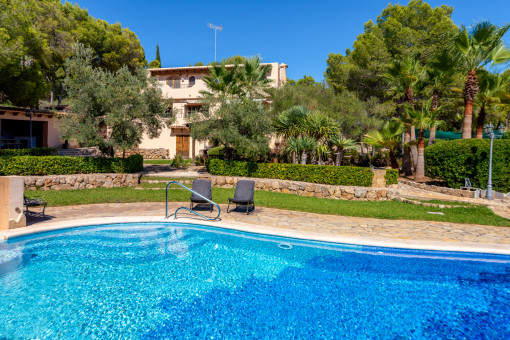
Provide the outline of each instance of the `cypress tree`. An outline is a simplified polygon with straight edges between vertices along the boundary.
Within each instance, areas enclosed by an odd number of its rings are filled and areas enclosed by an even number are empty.
[[[158,60],[161,66],[161,61],[159,48],[159,44],[157,44],[156,49],[156,56],[155,60]]]

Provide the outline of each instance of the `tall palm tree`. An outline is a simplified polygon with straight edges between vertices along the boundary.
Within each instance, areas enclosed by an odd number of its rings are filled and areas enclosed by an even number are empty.
[[[440,108],[434,111],[431,110],[432,98],[423,105],[421,110],[415,110],[409,107],[406,108],[407,115],[409,119],[414,121],[415,126],[419,129],[418,142],[418,165],[416,169],[415,176],[415,181],[419,182],[424,180],[425,174],[424,149],[425,147],[424,139],[425,140],[424,130],[429,129],[434,126],[440,126],[443,122],[439,121],[437,117],[440,111]]]
[[[420,63],[417,55],[413,56],[407,56],[402,60],[394,60],[383,75],[383,76],[392,86],[392,91],[403,95],[406,103],[412,108],[414,108],[414,93],[413,89],[421,78],[424,76],[424,68]],[[417,154],[416,146],[412,146],[411,148],[407,147],[404,150],[402,170],[406,175],[412,175],[412,166],[411,153],[416,164]],[[408,142],[416,140],[414,125],[409,125],[405,133],[405,142],[408,146]]]
[[[357,144],[353,139],[347,138],[340,134],[340,135],[332,137],[329,141],[330,146],[336,148],[336,154],[335,165],[340,167],[343,157],[344,150],[355,149],[357,146]]]
[[[261,61],[260,57],[256,56],[244,61],[240,68],[239,80],[240,80],[241,93],[245,96],[249,98],[255,98],[260,97],[264,95],[264,90],[269,87],[272,80],[267,78],[267,74],[271,71],[271,65],[261,65]]]
[[[476,97],[476,101],[480,104],[480,111],[477,118],[476,135],[475,137],[479,139],[483,138],[483,128],[488,108],[501,103],[505,101],[505,97],[510,94],[506,93],[506,89],[510,80],[510,73],[500,75],[496,74],[492,74],[486,71],[482,71],[478,74],[479,84],[479,91]]]
[[[478,84],[478,78],[476,72],[489,63],[496,64],[504,63],[510,60],[510,50],[503,44],[502,37],[510,27],[510,24],[499,27],[489,22],[482,22],[477,24],[468,32],[466,27],[462,26],[454,41],[453,52],[456,59],[460,61],[467,72],[463,90],[464,104],[464,115],[462,133],[462,138],[472,138],[472,106],[479,89]]]
[[[392,120],[384,124],[381,131],[373,130],[364,135],[363,142],[378,148],[387,148],[389,151],[391,167],[394,169],[398,169],[398,165],[396,155],[397,150],[400,146],[402,133],[404,132],[405,128],[404,124],[400,121],[396,120]]]
[[[224,60],[221,64],[213,64],[209,69],[209,75],[202,78],[212,92],[206,91],[201,91],[201,94],[207,97],[213,97],[217,95],[223,97],[239,95],[241,92],[239,74],[238,70],[240,66],[236,65],[227,67]]]
[[[434,111],[440,106],[440,97],[453,83],[455,79],[455,72],[458,66],[458,61],[453,58],[451,53],[449,53],[446,49],[441,51],[430,60],[426,66],[426,77],[422,84],[421,88],[429,87],[432,91],[432,95],[431,110]],[[428,145],[431,145],[435,143],[436,128],[434,125],[430,130]]]

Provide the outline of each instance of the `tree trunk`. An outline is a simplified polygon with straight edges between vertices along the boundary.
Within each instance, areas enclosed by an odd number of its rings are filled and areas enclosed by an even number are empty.
[[[425,173],[424,152],[425,145],[424,140],[424,133],[422,129],[419,133],[419,137],[417,150],[418,154],[417,166],[415,174],[415,181],[418,182],[423,182],[425,179]]]
[[[435,143],[436,131],[436,126],[432,126],[434,127],[431,127],[429,133],[430,133],[428,143],[428,145],[431,145]]]
[[[412,175],[412,169],[411,152],[410,148],[407,146],[405,146],[404,149],[402,167],[402,172],[405,176],[409,176]],[[409,129],[405,132],[404,141],[407,144],[410,140],[410,134]]]
[[[436,88],[433,93],[431,105],[431,109],[433,113],[435,111],[438,109],[439,105],[439,90]],[[434,126],[430,128],[429,132],[429,136],[428,145],[432,145],[435,143],[436,131],[436,126]]]
[[[301,163],[302,165],[306,165],[307,158],[307,154],[305,150],[303,150],[302,153],[301,159]]]
[[[414,170],[415,172],[418,165],[418,153],[416,144],[411,146],[411,150],[413,165]],[[415,127],[413,124],[410,128],[410,140],[412,141],[416,141]]]
[[[486,116],[486,111],[484,105],[482,104],[477,120],[476,133],[475,138],[480,139],[484,138],[483,137],[483,128]]]
[[[474,100],[478,91],[478,82],[475,70],[473,68],[468,74],[466,78],[465,85],[463,90],[464,102],[464,115],[462,131],[462,139],[467,139],[472,138],[472,108]]]
[[[390,162],[392,169],[398,169],[398,164],[396,156],[394,151],[390,149],[389,153],[390,161]]]
[[[292,152],[292,163],[294,164],[298,164],[297,154],[294,150],[294,152]]]
[[[337,166],[341,166],[342,161],[343,157],[343,148],[341,148],[341,150],[340,148],[336,154],[337,158],[336,156],[335,165]]]

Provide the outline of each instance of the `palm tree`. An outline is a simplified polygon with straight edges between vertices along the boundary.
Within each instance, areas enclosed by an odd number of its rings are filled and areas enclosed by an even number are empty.
[[[315,149],[317,145],[317,141],[313,138],[308,136],[302,136],[298,138],[299,148],[300,149],[302,153],[301,158],[301,164],[306,166],[308,153]]]
[[[206,91],[201,91],[201,94],[207,97],[213,97],[216,95],[223,97],[239,95],[241,91],[239,84],[240,80],[239,79],[238,65],[237,64],[231,67],[227,67],[224,60],[221,64],[216,64],[212,65],[209,69],[210,75],[202,77],[204,81],[208,87],[212,92]]]
[[[464,102],[464,115],[462,131],[462,138],[472,138],[472,106],[478,91],[478,78],[476,72],[489,63],[497,64],[506,62],[510,60],[510,50],[506,47],[502,41],[502,37],[510,27],[510,23],[500,28],[489,22],[482,22],[477,24],[468,32],[463,25],[454,40],[453,50],[455,59],[459,60],[468,72],[466,76],[463,92]]]
[[[339,128],[339,124],[331,118],[319,112],[313,112],[307,116],[304,122],[304,127],[306,132],[308,136],[312,137],[322,144],[326,144],[327,140],[333,135],[336,134]]]
[[[335,164],[336,166],[340,166],[342,162],[344,150],[355,149],[357,146],[357,144],[353,139],[347,138],[340,134],[340,135],[332,137],[329,142],[331,146],[336,148],[336,155]]]
[[[434,111],[440,106],[440,98],[443,92],[451,86],[454,81],[455,70],[457,69],[458,63],[447,50],[443,50],[428,62],[426,69],[426,78],[422,83],[422,89],[428,87],[432,89],[432,95],[431,110]],[[434,125],[430,130],[428,145],[431,145],[435,143],[436,128]]]
[[[385,123],[380,131],[376,130],[371,131],[364,135],[363,142],[378,148],[387,148],[389,152],[391,167],[394,169],[398,169],[398,165],[396,155],[397,150],[401,142],[401,136],[405,129],[404,125],[401,121],[395,120],[390,121]]]
[[[510,74],[504,74],[500,75],[496,74],[492,74],[486,71],[481,71],[478,76],[479,82],[479,91],[476,98],[480,105],[480,111],[477,118],[476,134],[475,138],[479,139],[483,138],[483,128],[487,111],[491,107],[497,104],[504,102],[507,95],[506,88],[510,79]]]
[[[286,139],[290,137],[296,137],[300,135],[305,132],[305,121],[309,113],[308,109],[303,106],[294,106],[289,109],[280,113],[280,114],[276,116],[273,122],[276,132],[280,136],[284,136]]]
[[[438,113],[440,112],[440,108],[434,111],[433,112],[431,108],[432,98],[422,106],[422,110],[418,111],[413,109],[409,107],[406,108],[407,115],[409,119],[413,121],[415,125],[419,130],[418,141],[418,165],[416,169],[415,176],[415,181],[419,182],[424,180],[425,174],[425,170],[424,153],[425,145],[424,141],[425,139],[424,130],[429,129],[434,126],[438,126],[442,124],[442,121],[437,120]]]
[[[297,155],[301,150],[299,139],[295,137],[289,137],[286,141],[286,145],[285,152],[291,154],[293,164],[298,164],[298,159]]]
[[[245,60],[241,66],[240,71],[241,71],[239,76],[241,91],[243,95],[249,98],[253,98],[260,97],[264,94],[264,90],[269,87],[272,80],[267,78],[267,74],[271,71],[271,65],[261,65],[261,61],[260,57],[256,56]]]
[[[417,55],[413,56],[407,56],[402,60],[394,60],[383,76],[392,86],[391,90],[392,90],[396,93],[403,94],[406,103],[412,108],[414,108],[414,93],[413,89],[424,74],[424,69],[420,63]],[[406,175],[411,175],[412,171],[411,152],[416,163],[417,155],[417,151],[415,146],[411,147],[412,148],[406,147],[404,150],[402,170]],[[414,125],[409,125],[407,130],[405,133],[405,143],[407,144],[416,139]]]

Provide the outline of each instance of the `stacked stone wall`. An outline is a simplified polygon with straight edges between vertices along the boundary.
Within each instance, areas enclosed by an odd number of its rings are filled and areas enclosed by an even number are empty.
[[[255,189],[258,190],[295,194],[303,196],[311,196],[321,198],[356,200],[368,200],[372,201],[381,200],[391,200],[398,197],[398,193],[392,188],[367,187],[345,186],[328,185],[322,184],[274,179],[268,179],[250,178],[223,176],[212,176],[206,178],[210,179],[213,186],[218,187],[230,188],[234,187],[239,180],[245,179],[255,181]]]
[[[113,173],[111,174],[87,174],[65,175],[39,176],[28,176],[24,177],[24,182],[25,190],[37,190],[35,189],[48,190],[88,189],[104,187],[105,188],[135,186],[139,184],[141,174],[119,174]]]
[[[170,150],[163,148],[151,149],[139,148],[141,149],[137,149],[127,150],[125,152],[125,157],[128,157],[132,155],[138,154],[142,155],[144,159],[168,159],[169,151]],[[123,151],[121,150],[117,150],[115,154],[116,157],[122,157],[123,155]]]
[[[428,185],[423,183],[419,183],[412,181],[400,178],[398,183],[421,189],[439,193],[460,197],[473,198],[475,194],[475,191],[456,189],[445,187],[432,185]]]

